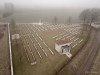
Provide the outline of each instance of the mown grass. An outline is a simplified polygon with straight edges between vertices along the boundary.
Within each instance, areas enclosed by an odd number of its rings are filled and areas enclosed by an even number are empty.
[[[26,57],[25,53],[22,52],[24,52],[23,49],[19,49],[19,52],[16,47],[13,46],[12,51],[13,49],[13,56],[14,70],[15,75],[34,75],[32,74],[37,75],[42,75],[40,74],[45,75],[51,75],[55,74],[55,73],[61,66],[62,64],[63,66],[63,62],[68,59],[67,58],[65,55],[59,56],[61,55],[49,56],[49,59],[48,57],[42,60],[40,60],[40,62],[35,65],[33,65],[33,66],[28,63]]]
[[[10,75],[10,62],[9,53],[8,40],[8,36],[7,27],[4,27],[6,28],[2,31],[4,34],[5,35],[1,38],[0,39],[0,75]],[[0,29],[2,29],[1,27]]]
[[[17,39],[17,44],[16,41],[12,41],[12,46],[13,58],[14,70],[14,74],[17,75],[54,75],[59,69],[60,71],[60,69],[63,65],[67,63],[68,59],[69,58],[65,55],[61,55],[55,51],[54,47],[55,41],[54,39],[50,39],[59,32],[55,31],[55,33],[54,33],[50,31],[49,33],[45,32],[41,33],[43,32],[39,32],[34,28],[33,28],[38,34],[42,36],[42,38],[52,50],[55,54],[56,55],[50,55],[52,54],[48,53],[48,57],[44,57],[43,59],[39,59],[36,55],[36,58],[38,58],[37,60],[37,64],[35,65],[30,65],[30,64],[27,60],[24,50],[23,45],[25,44],[22,42],[23,38],[18,40]],[[83,41],[83,43],[79,45],[72,50],[72,54],[74,55],[84,43]],[[34,33],[33,33],[36,38],[37,38]],[[34,51],[35,51],[33,47],[32,49]],[[51,36],[46,35],[48,34]],[[17,32],[19,32],[18,29]],[[61,31],[63,30],[58,30]],[[45,51],[48,52],[50,51]],[[23,29],[22,30],[23,32]]]

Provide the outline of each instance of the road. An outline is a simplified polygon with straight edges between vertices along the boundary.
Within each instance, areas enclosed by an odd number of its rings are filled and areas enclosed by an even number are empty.
[[[90,70],[91,64],[92,64],[95,57],[97,53],[100,48],[100,38],[99,40],[100,36],[100,31],[97,31],[97,33],[94,40],[92,45],[91,48],[90,53],[89,51],[88,55],[81,66],[78,70],[76,74],[77,75],[85,75],[90,74],[89,68]]]
[[[0,39],[0,75],[10,75],[10,62],[9,55],[8,42],[8,36],[7,27],[5,31],[4,30],[4,35],[2,39]]]
[[[65,65],[57,74],[58,75],[67,75],[68,73],[67,74],[68,68],[72,67],[73,64],[76,65],[74,64],[78,64],[78,66],[75,70],[73,74],[74,75],[82,75],[82,73],[88,73],[88,70],[91,65],[97,51],[99,45],[99,41],[98,41],[100,37],[99,35],[98,37],[98,33],[100,36],[99,32],[97,33],[94,29],[92,29],[89,40],[88,41],[84,47],[79,51],[81,52],[77,52],[79,53],[74,57],[73,58],[70,62]],[[79,64],[82,63],[82,65]]]

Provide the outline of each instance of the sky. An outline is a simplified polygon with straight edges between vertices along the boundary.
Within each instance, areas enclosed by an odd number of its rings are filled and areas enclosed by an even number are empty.
[[[61,8],[59,7],[64,8],[65,6],[65,8],[69,7],[76,8],[100,8],[100,0],[0,0],[0,5],[2,6],[5,4],[3,3],[10,2],[12,3],[16,6],[23,7],[27,8],[25,7],[29,8],[27,7],[31,8],[29,7],[33,8],[31,7],[35,8],[39,8],[41,7],[48,8]]]

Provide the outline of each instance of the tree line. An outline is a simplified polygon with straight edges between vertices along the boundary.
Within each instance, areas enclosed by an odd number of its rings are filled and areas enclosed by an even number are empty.
[[[100,9],[92,8],[94,9],[86,9],[81,12],[79,18],[82,22],[84,24],[86,24],[91,25],[91,24],[96,22],[100,20]]]

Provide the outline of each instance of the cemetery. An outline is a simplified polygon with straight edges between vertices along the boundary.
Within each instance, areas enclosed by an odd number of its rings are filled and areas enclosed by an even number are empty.
[[[0,3],[0,75],[93,75],[95,74],[100,75],[100,64],[98,64],[100,60],[100,30],[100,0],[68,0],[18,0],[1,0]]]
[[[51,24],[43,23],[43,25],[39,25],[35,23],[17,23],[16,26],[16,35],[17,36],[13,35],[12,40],[12,47],[14,66],[16,75],[27,75],[31,74],[40,75],[46,75],[48,72],[48,75],[55,74],[58,69],[63,66],[63,64],[71,58],[79,49],[84,43],[86,40],[87,39],[83,37],[79,37],[81,36],[82,28],[82,26],[77,24],[71,25],[67,25],[61,24],[55,25]],[[26,71],[22,73],[21,71]],[[19,63],[18,61],[19,59]],[[24,68],[25,67],[27,68]]]

